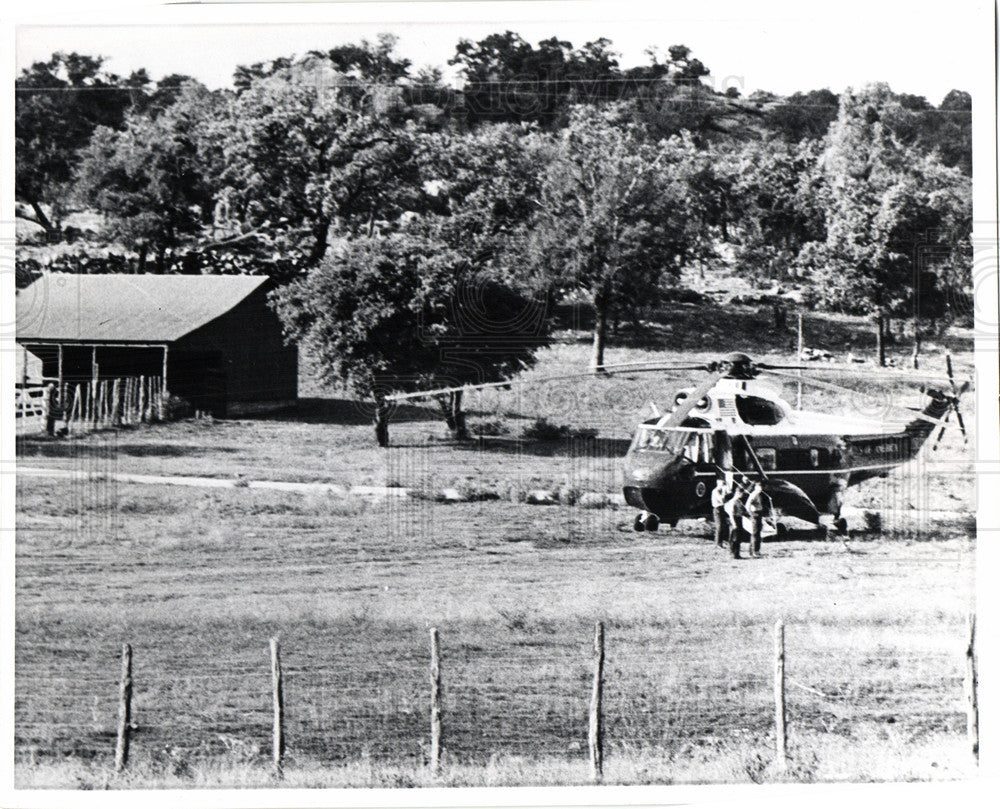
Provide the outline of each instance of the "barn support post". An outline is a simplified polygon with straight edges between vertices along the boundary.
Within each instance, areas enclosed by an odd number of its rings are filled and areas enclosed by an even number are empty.
[[[60,401],[64,407],[65,399],[63,372],[63,347],[61,343],[57,347],[57,367],[58,383],[60,395]]]
[[[162,386],[161,391],[163,396],[167,396],[168,384],[168,352],[169,348],[167,344],[163,344],[162,378]]]

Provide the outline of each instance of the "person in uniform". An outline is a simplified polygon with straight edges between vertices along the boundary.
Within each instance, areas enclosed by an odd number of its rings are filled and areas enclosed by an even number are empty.
[[[724,477],[720,476],[715,487],[711,493],[711,502],[713,513],[715,532],[715,543],[717,547],[723,547],[728,543],[729,535],[729,520],[724,508],[729,492],[729,487]]]
[[[724,509],[729,519],[730,528],[729,537],[729,550],[734,559],[740,559],[740,544],[742,537],[742,519],[745,514],[745,509],[743,501],[743,493],[737,485],[732,495],[724,504]]]
[[[764,507],[762,486],[759,481],[755,481],[746,499],[745,506],[747,513],[751,520],[751,531],[749,547],[749,556],[754,557],[760,557],[762,521]]]

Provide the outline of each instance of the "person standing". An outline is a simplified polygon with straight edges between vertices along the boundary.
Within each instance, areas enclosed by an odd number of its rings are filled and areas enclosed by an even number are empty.
[[[717,547],[724,547],[729,541],[729,520],[724,507],[730,489],[724,477],[720,476],[715,487],[711,493],[711,503],[713,511],[715,534],[715,543]]]
[[[49,436],[54,436],[55,432],[55,425],[59,412],[58,392],[54,383],[49,382],[45,389],[45,411],[46,431]]]
[[[737,485],[732,495],[725,503],[724,508],[728,516],[730,525],[729,540],[729,550],[734,559],[740,559],[740,544],[743,530],[742,525],[742,519],[746,512],[743,501],[743,493]]]
[[[759,481],[755,481],[746,499],[745,507],[751,522],[751,532],[749,546],[749,557],[760,557],[763,506],[763,490]]]

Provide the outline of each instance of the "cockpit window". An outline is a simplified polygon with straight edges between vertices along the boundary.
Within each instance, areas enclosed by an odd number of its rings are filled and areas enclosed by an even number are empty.
[[[682,454],[690,460],[696,462],[712,462],[711,432],[705,431],[657,428],[643,425],[640,429],[637,439],[636,450],[655,450],[668,452],[672,454]]]
[[[743,395],[737,395],[735,399],[737,412],[740,418],[744,423],[754,425],[774,425],[782,421],[784,414],[780,406],[770,400],[755,396]]]

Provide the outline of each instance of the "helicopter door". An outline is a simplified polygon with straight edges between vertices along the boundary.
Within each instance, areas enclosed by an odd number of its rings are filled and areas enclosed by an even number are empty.
[[[716,430],[713,437],[714,438],[713,445],[714,452],[712,458],[713,463],[724,470],[732,470],[734,462],[732,441],[728,432],[724,430]]]

